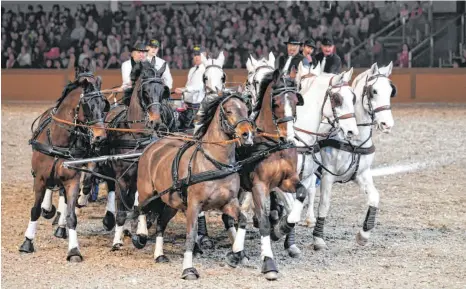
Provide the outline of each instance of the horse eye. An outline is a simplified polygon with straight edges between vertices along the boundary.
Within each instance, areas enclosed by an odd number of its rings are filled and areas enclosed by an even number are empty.
[[[377,90],[374,89],[373,92],[373,94],[377,94]]]

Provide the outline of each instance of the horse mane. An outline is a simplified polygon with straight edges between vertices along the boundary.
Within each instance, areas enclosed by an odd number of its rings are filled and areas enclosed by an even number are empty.
[[[215,117],[216,111],[218,107],[226,98],[232,96],[229,94],[224,94],[224,95],[216,97],[216,98],[209,102],[205,103],[204,115],[200,116],[198,122],[198,123],[203,126],[198,130],[194,136],[194,137],[199,139],[204,136],[214,117]]]
[[[65,86],[60,97],[57,99],[56,103],[55,108],[58,108],[63,101],[69,93],[79,87],[79,85],[78,80],[76,80],[72,82],[71,81]]]
[[[352,87],[355,88],[357,84],[358,84],[360,80],[367,76],[370,71],[370,69],[367,70],[361,73],[357,76],[355,78],[352,83]]]
[[[261,82],[259,88],[258,96],[257,98],[256,105],[253,109],[253,111],[260,111],[265,93],[265,92],[270,84],[273,80],[274,71],[273,73],[273,71],[264,75],[264,77]]]

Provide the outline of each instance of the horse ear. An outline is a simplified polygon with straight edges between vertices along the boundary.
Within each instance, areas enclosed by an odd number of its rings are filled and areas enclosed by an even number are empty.
[[[256,67],[255,63],[255,59],[251,56],[253,55],[250,55],[246,63],[246,67],[248,71],[249,72],[255,71],[254,70],[255,65]]]
[[[216,60],[218,66],[223,67],[225,61],[225,57],[223,51],[224,50],[220,51],[218,58]]]
[[[349,82],[351,79],[353,72],[353,67],[350,67],[352,68],[348,71],[344,73],[343,80],[345,82]]]
[[[273,81],[276,82],[277,82],[277,81],[279,78],[281,73],[279,69],[276,69],[273,74]]]
[[[322,70],[321,63],[319,62],[314,66],[310,65],[312,66],[310,73],[312,73],[312,74],[317,76],[321,74]]]
[[[385,76],[388,77],[391,75],[393,66],[393,63],[392,60],[386,68],[387,69],[385,73]]]
[[[268,64],[272,67],[276,66],[275,65],[275,57],[273,53],[271,52],[270,51],[268,58]]]
[[[295,66],[292,66],[291,71],[290,69],[290,74],[289,74],[291,78],[295,79],[296,77],[297,71]]]
[[[161,68],[157,71],[157,75],[160,77],[163,75],[165,71],[167,66],[167,62],[164,62],[164,63]],[[155,57],[154,58],[155,60]]]
[[[379,67],[378,69],[377,63],[375,63],[371,66],[370,71],[370,73],[373,75],[375,75],[379,73]]]
[[[205,53],[201,53],[201,60],[205,67],[206,65],[207,67],[207,59],[205,55],[203,54]]]
[[[332,77],[332,80],[331,85],[334,86],[342,82],[342,81],[344,77],[344,73],[339,73],[341,74],[338,74]]]
[[[155,67],[155,63],[156,57],[152,57],[151,63],[150,61],[152,67]]]

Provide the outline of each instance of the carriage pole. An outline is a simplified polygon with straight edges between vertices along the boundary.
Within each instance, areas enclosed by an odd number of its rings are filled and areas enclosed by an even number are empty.
[[[141,157],[142,153],[132,153],[130,154],[123,154],[115,155],[103,156],[92,158],[83,159],[68,161],[63,162],[63,167],[67,168],[70,166],[76,165],[85,164],[92,162],[99,162],[116,160],[123,159],[128,159]]]

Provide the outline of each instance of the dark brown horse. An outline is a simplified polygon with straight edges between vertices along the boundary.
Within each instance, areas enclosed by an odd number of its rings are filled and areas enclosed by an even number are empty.
[[[141,152],[148,144],[157,139],[156,130],[162,123],[161,110],[163,106],[163,99],[168,97],[161,76],[165,70],[165,65],[157,71],[152,63],[144,61],[137,64],[133,69],[137,80],[130,101],[129,107],[119,106],[109,112],[106,119],[110,128],[122,129],[122,131],[108,131],[108,144],[106,154],[110,155]],[[108,189],[108,196],[106,214],[103,221],[105,229],[110,230],[114,227],[116,221],[115,236],[113,242],[113,249],[117,251],[123,244],[123,229],[127,216],[127,212],[132,209],[135,197],[138,165],[137,158],[127,160],[112,160],[98,167],[98,171],[117,180],[118,185],[111,181],[107,181]],[[124,129],[134,130],[129,132]]]
[[[66,159],[88,157],[92,147],[99,144],[106,139],[106,132],[104,128],[104,119],[109,107],[109,103],[100,92],[101,78],[95,77],[90,73],[84,72],[77,75],[76,80],[68,85],[54,108],[50,111],[48,116],[43,115],[38,127],[35,131],[30,142],[33,148],[32,163],[32,172],[34,179],[35,202],[31,210],[31,215],[29,224],[25,234],[25,240],[18,251],[32,254],[34,250],[33,242],[37,229],[37,221],[41,213],[41,205],[47,190],[56,186],[64,188],[66,193],[67,207],[66,221],[69,231],[69,244],[67,260],[72,261],[83,261],[79,249],[76,229],[77,223],[75,208],[78,196],[81,173],[75,170],[65,168],[61,165]],[[53,218],[51,197],[51,190],[47,196],[46,206],[42,208],[43,215],[48,218]]]
[[[261,238],[261,257],[263,261],[262,272],[268,280],[276,280],[278,271],[273,256],[271,245],[271,234],[274,241],[291,232],[295,225],[287,222],[286,217],[279,222],[276,229],[272,230],[268,212],[271,197],[269,192],[277,187],[286,192],[298,192],[297,197],[302,203],[305,195],[297,173],[297,153],[294,147],[294,133],[293,124],[296,112],[296,106],[303,104],[302,96],[296,92],[294,83],[291,79],[280,76],[279,70],[269,74],[263,79],[259,94],[258,105],[260,109],[256,122],[258,134],[254,140],[254,146],[240,152],[241,159],[247,159],[253,155],[264,154],[263,158],[245,164],[241,172],[241,187],[246,191],[251,191],[255,207],[255,214],[259,221],[259,227]],[[227,263],[235,268],[244,257],[244,241],[246,230],[246,219],[240,219],[238,231],[236,234],[233,246],[233,251],[227,255]],[[230,229],[233,225],[229,218],[223,218],[226,227]]]
[[[163,253],[163,234],[168,223],[178,210],[185,210],[187,221],[186,250],[184,256],[182,278],[191,280],[199,277],[197,270],[193,267],[192,256],[196,241],[197,216],[202,211],[213,209],[219,209],[225,214],[237,220],[240,213],[237,196],[240,185],[240,180],[235,167],[235,141],[248,145],[252,145],[253,133],[253,127],[248,118],[248,110],[242,99],[234,95],[228,96],[219,96],[206,105],[205,115],[201,117],[200,122],[204,124],[195,136],[196,141],[186,142],[176,139],[164,138],[150,145],[144,152],[139,161],[138,178],[139,203],[140,213],[137,234],[133,240],[137,248],[142,248],[147,240],[146,214],[149,209],[147,204],[155,198],[155,209],[159,217],[157,222],[156,245],[154,257],[156,262],[167,262],[168,258]]]

